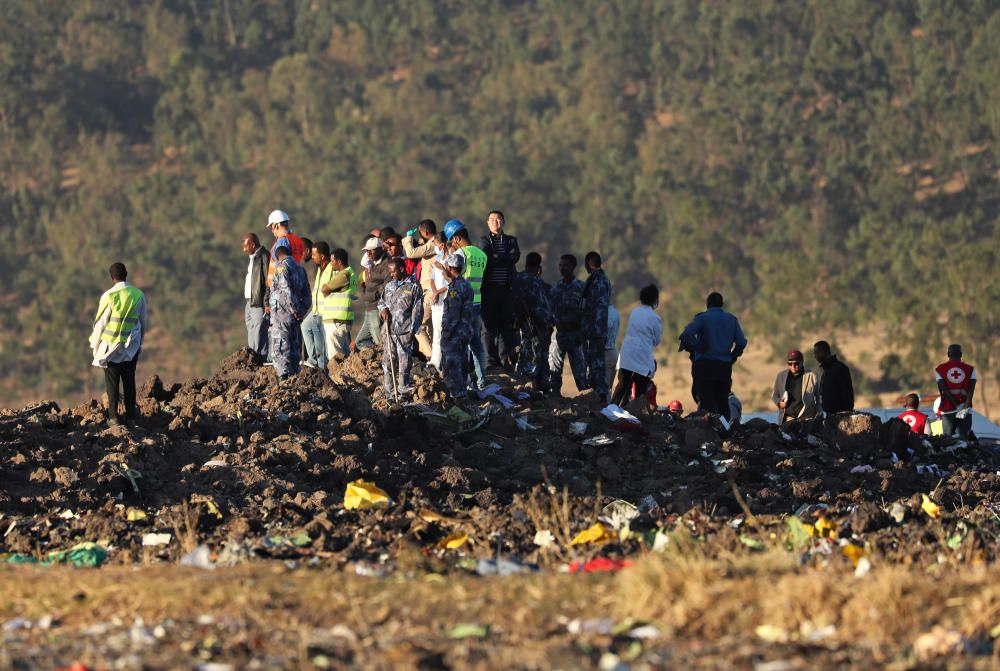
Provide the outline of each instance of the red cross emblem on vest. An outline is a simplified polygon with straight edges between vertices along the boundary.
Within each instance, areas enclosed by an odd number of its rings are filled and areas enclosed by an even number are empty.
[[[960,384],[965,381],[966,376],[964,371],[958,367],[953,367],[948,370],[946,374],[948,380],[954,384]]]

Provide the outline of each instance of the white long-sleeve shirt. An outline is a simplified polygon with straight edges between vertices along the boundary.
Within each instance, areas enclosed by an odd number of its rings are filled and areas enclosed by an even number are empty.
[[[640,305],[631,312],[628,321],[618,360],[618,368],[628,370],[646,377],[651,377],[655,371],[656,364],[653,352],[656,346],[660,343],[663,329],[662,320],[650,306]]]
[[[138,320],[125,343],[108,343],[100,338],[111,317],[111,306],[106,306],[102,313],[98,315],[91,334],[89,343],[93,353],[93,366],[102,368],[106,368],[108,363],[119,363],[133,360],[141,348],[148,325],[148,312],[144,294],[137,311]],[[127,282],[123,281],[117,283],[101,296],[101,302],[110,293],[121,289],[130,286]]]

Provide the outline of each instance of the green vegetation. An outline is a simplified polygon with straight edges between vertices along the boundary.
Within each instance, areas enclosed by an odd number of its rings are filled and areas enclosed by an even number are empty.
[[[630,302],[639,284],[652,279],[664,286],[668,335],[699,309],[708,290],[718,288],[742,317],[751,338],[819,329],[833,334],[877,320],[898,347],[897,374],[925,374],[948,340],[960,341],[979,368],[995,367],[1000,326],[998,137],[1000,133],[1000,8],[994,0],[707,2],[700,0],[312,2],[289,0],[79,0],[0,3],[0,69],[0,233],[0,302],[8,311],[0,329],[0,399],[78,394],[89,374],[86,337],[109,262],[122,259],[150,298],[155,328],[148,355],[188,373],[201,371],[242,341],[241,292],[245,264],[237,240],[248,229],[264,234],[267,212],[278,206],[290,211],[297,232],[358,250],[362,233],[379,224],[407,228],[420,219],[457,217],[481,227],[488,209],[502,208],[524,251],[539,250],[551,268],[556,253],[602,250],[620,303]]]

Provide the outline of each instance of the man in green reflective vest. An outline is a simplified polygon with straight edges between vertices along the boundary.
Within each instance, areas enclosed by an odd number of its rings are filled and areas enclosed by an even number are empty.
[[[114,285],[101,296],[90,340],[90,346],[93,352],[93,365],[104,369],[108,402],[108,424],[113,427],[122,423],[119,413],[119,387],[121,387],[125,410],[125,422],[132,423],[137,417],[135,372],[148,322],[147,303],[143,292],[126,281],[127,271],[125,265],[117,261],[108,269]]]
[[[354,320],[353,302],[356,298],[358,279],[354,269],[348,265],[349,259],[346,249],[338,248],[333,251],[327,272],[324,276],[321,285],[322,297],[320,303],[328,357],[332,359],[337,353],[346,358],[350,352],[351,332]]]
[[[482,336],[481,301],[481,289],[487,263],[487,256],[484,251],[472,245],[467,228],[458,220],[450,220],[446,226],[445,231],[454,251],[465,258],[465,267],[463,275],[473,290],[472,330],[469,346],[472,354],[477,387],[481,390],[486,388],[485,374],[486,356]]]
[[[302,365],[318,369],[325,373],[329,354],[327,350],[321,302],[323,295],[321,291],[322,286],[332,269],[330,261],[330,247],[325,241],[319,241],[311,245],[311,258],[316,267],[312,289],[312,309],[302,322],[301,329],[306,352],[306,358]]]

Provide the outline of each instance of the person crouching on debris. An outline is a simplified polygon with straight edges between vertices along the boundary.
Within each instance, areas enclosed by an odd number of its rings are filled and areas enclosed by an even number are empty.
[[[125,421],[131,423],[137,418],[135,374],[137,362],[148,326],[148,312],[147,303],[143,292],[126,281],[127,271],[123,263],[117,262],[110,266],[109,273],[114,285],[101,296],[90,340],[90,346],[93,352],[93,366],[104,368],[108,403],[109,426],[118,426],[121,422],[119,415],[119,382],[124,396]]]
[[[411,394],[410,377],[412,361],[412,349],[416,333],[420,327],[423,315],[423,297],[420,287],[406,272],[404,258],[390,257],[388,261],[389,280],[385,283],[378,306],[386,331],[387,338],[383,350],[383,362],[384,384],[387,397],[391,398]]]
[[[636,398],[642,396],[651,382],[656,368],[654,349],[660,342],[663,330],[662,319],[655,312],[659,298],[658,288],[652,284],[640,289],[639,296],[641,305],[633,310],[629,317],[618,360],[618,381],[611,400],[612,404],[620,406],[627,401],[634,385]]]
[[[922,434],[926,433],[928,416],[918,410],[920,401],[920,397],[915,393],[911,393],[906,396],[904,405],[905,411],[897,417],[908,425],[912,433]]]
[[[474,309],[474,296],[472,287],[463,276],[465,257],[453,252],[445,259],[445,267],[450,283],[444,296],[441,326],[442,339],[441,352],[441,369],[445,385],[451,398],[456,399],[465,397],[467,393],[467,382],[469,374],[469,342],[474,335],[474,325],[479,312]]]
[[[270,324],[270,350],[274,363],[274,367],[279,379],[299,372],[301,357],[301,321],[310,310],[312,304],[308,279],[305,270],[292,258],[290,247],[279,243],[274,252],[276,260],[274,275],[270,296],[271,319]]]

